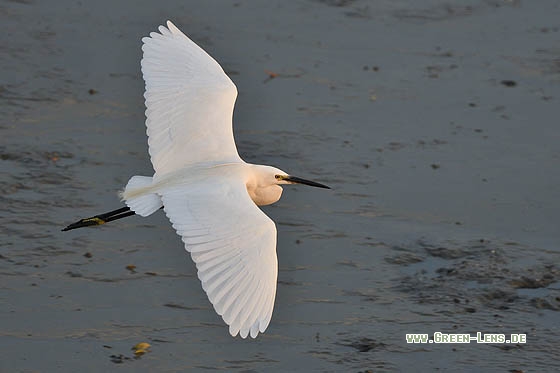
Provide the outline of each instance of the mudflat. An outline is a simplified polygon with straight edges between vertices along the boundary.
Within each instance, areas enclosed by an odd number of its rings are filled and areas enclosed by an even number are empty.
[[[47,2],[28,0],[0,4],[3,33],[0,58],[0,183],[2,204],[0,250],[0,372],[195,371],[433,371],[555,371],[559,370],[560,250],[560,132],[557,125],[560,114],[560,10],[556,1],[412,1],[325,0],[321,1],[149,1]],[[133,217],[97,227],[62,233],[60,229],[75,220],[121,207],[117,193],[132,175],[151,175],[144,124],[143,83],[140,72],[141,38],[169,19],[220,62],[240,90],[234,117],[234,133],[241,156],[248,162],[268,164],[333,187],[332,191],[286,186],[281,202],[263,209],[278,225],[279,282],[275,309],[269,329],[255,340],[234,339],[213,310],[197,279],[195,267],[162,211],[148,218]],[[526,334],[527,343],[406,344],[406,333]],[[131,348],[142,341],[151,344],[146,353],[135,355]]]

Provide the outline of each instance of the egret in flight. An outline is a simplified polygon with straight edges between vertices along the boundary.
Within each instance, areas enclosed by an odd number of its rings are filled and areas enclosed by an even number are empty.
[[[127,207],[81,220],[66,227],[63,231],[102,224],[136,214],[145,217],[162,208],[196,264],[198,276],[207,295],[215,310],[229,327],[230,335],[254,338],[265,331],[271,319],[275,299],[278,268],[276,250],[277,233],[275,223],[257,207],[278,202],[285,184],[302,184],[322,188],[330,188],[325,185],[293,176],[275,167],[246,163],[239,157],[233,136],[232,119],[237,89],[218,63],[177,28],[172,22],[168,21],[167,28],[163,26],[143,39],[143,57],[141,64],[145,87],[146,122],[150,157],[155,172],[152,177],[133,176],[120,194]]]

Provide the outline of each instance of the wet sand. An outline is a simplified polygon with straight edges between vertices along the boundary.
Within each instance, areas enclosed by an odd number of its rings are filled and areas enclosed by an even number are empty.
[[[43,2],[29,0],[0,3],[0,18],[5,29],[0,58],[1,201],[0,372],[191,371],[400,371],[415,370],[502,371],[555,371],[559,370],[560,252],[560,132],[558,128],[560,89],[560,9],[556,1],[480,0],[439,2],[339,0],[307,1],[107,2]],[[162,212],[146,218],[133,217],[98,228],[61,233],[60,229],[72,221],[120,207],[117,192],[133,174],[151,175],[144,128],[143,83],[140,73],[141,38],[168,18],[217,59],[239,88],[233,128],[240,153],[246,161],[271,165],[332,186],[332,191],[288,186],[280,202],[263,210],[278,223],[279,282],[275,310],[269,329],[256,340],[233,339],[203,293],[193,264]],[[405,333],[527,333],[527,344],[405,344]],[[131,347],[140,342],[151,343],[150,351],[136,360]]]

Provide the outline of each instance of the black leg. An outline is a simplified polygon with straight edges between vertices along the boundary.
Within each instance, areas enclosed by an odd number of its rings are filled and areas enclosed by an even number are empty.
[[[133,211],[129,211],[118,215],[112,216],[104,220],[107,222],[113,221],[116,220],[130,216],[135,215],[135,212]]]
[[[105,219],[131,210],[130,209],[128,206],[125,206],[125,207],[115,210],[102,214],[95,216],[97,217]]]
[[[135,215],[135,211],[130,211],[130,207],[125,207],[115,210],[88,218],[82,219],[76,222],[69,225],[61,231],[66,231],[89,226],[93,226],[105,224],[107,222],[111,221],[116,220],[130,216]]]

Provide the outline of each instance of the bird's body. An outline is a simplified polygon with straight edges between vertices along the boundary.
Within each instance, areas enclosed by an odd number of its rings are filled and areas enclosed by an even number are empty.
[[[206,185],[213,177],[224,178],[230,178],[242,183],[246,186],[247,192],[254,203],[259,206],[269,205],[278,201],[282,194],[283,189],[276,182],[275,175],[281,175],[286,173],[273,167],[260,165],[251,164],[240,161],[241,162],[216,164],[200,164],[189,167],[185,167],[179,170],[162,175],[158,175],[151,178],[151,182],[141,186],[135,187],[125,188],[121,194],[121,199],[131,201],[138,197],[145,196],[152,194],[158,195],[165,189],[170,187],[184,185],[184,186],[197,184]]]
[[[274,304],[278,266],[276,252],[276,225],[257,206],[267,205],[278,201],[282,194],[282,184],[305,184],[317,187],[328,188],[324,185],[295,177],[271,166],[248,164],[239,157],[233,136],[232,117],[238,90],[217,62],[168,21],[167,27],[159,26],[159,33],[153,32],[143,40],[142,72],[146,85],[145,96],[149,153],[155,173],[151,176],[133,176],[120,194],[127,207],[82,220],[68,226],[65,230],[100,224],[132,215],[148,216],[162,208],[181,237],[197,268],[202,285],[216,311],[228,325],[232,336],[255,337],[266,329],[270,321]]]

